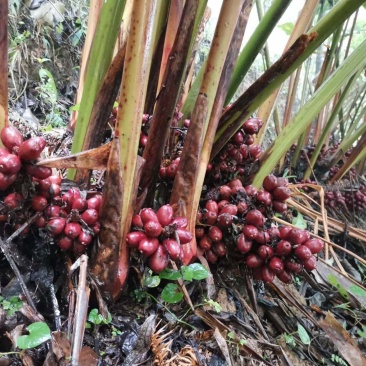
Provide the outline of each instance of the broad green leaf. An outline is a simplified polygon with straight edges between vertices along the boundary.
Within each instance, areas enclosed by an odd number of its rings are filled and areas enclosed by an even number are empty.
[[[153,288],[158,286],[160,283],[160,277],[158,276],[149,276],[144,279],[144,285],[149,288]]]
[[[29,335],[20,336],[17,341],[17,346],[21,349],[27,349],[34,348],[40,345],[51,338],[51,333],[50,329],[46,323],[42,322],[36,322],[31,324],[26,328],[29,332]]]
[[[162,279],[173,280],[177,280],[181,278],[182,278],[182,274],[179,271],[168,268],[165,269],[159,273],[159,277]]]
[[[163,301],[170,303],[176,303],[182,300],[183,296],[183,293],[179,290],[178,285],[171,283],[170,283],[166,285],[161,294],[161,297]]]
[[[286,33],[286,35],[290,35],[292,32],[294,27],[294,23],[290,22],[286,22],[288,23],[284,23],[278,26],[278,27]]]
[[[88,317],[88,321],[94,324],[101,324],[103,320],[103,316],[100,314],[99,313],[98,309],[92,309],[90,312]]]
[[[292,346],[293,347],[297,346],[296,345],[296,342],[294,338],[291,334],[284,333],[285,340],[286,344],[288,344]]]
[[[347,300],[349,300],[349,295],[345,289],[339,282],[337,278],[333,274],[329,274],[328,276],[328,280],[331,285],[337,288],[342,297],[343,297]]]
[[[192,281],[193,279],[193,269],[189,266],[182,266],[181,269],[183,275],[183,279],[186,281]]]
[[[304,343],[306,345],[310,344],[311,340],[307,332],[304,327],[300,324],[298,322],[298,334],[303,344]]]
[[[351,294],[356,295],[354,296],[366,297],[366,291],[360,287],[356,285],[351,285],[348,290]]]
[[[305,229],[307,228],[307,224],[305,220],[304,219],[303,215],[299,212],[297,212],[297,216],[293,218],[292,223],[294,225],[298,228],[301,229]]]
[[[193,271],[193,279],[196,280],[202,280],[207,278],[209,274],[208,270],[201,264],[197,263],[194,263],[189,265],[189,266]]]

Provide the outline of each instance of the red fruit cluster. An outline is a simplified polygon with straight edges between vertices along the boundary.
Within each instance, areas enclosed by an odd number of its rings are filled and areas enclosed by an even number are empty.
[[[167,267],[169,259],[176,260],[181,260],[183,254],[181,245],[188,244],[192,239],[192,234],[186,228],[188,223],[185,217],[174,216],[173,208],[168,204],[159,208],[157,212],[150,208],[145,208],[141,210],[139,214],[134,216],[132,220],[132,231],[127,234],[126,240],[130,246],[138,249],[144,256],[149,258],[149,266],[156,273],[160,272]]]
[[[254,143],[254,139],[253,135],[257,134],[262,126],[262,121],[258,118],[250,118],[245,122],[240,130],[231,138],[229,142],[221,152],[219,156],[215,158],[210,171],[210,175],[216,180],[221,179],[222,177],[230,179],[236,172],[242,175],[246,174],[246,168],[250,166],[253,162],[257,161],[261,152],[260,145]]]
[[[23,137],[19,131],[13,126],[8,126],[2,129],[0,137],[5,148],[0,148],[0,191],[3,191],[10,187],[16,180],[19,172],[23,169],[30,175],[36,178],[43,179],[48,177],[52,174],[52,170],[50,168],[32,165],[32,162],[39,158],[41,153],[47,144],[42,137],[33,137],[23,142]]]
[[[172,180],[175,178],[176,172],[177,172],[180,160],[180,157],[175,158],[177,159],[171,160],[165,160],[161,166],[159,172],[160,177],[164,180]]]
[[[260,228],[253,226],[245,225],[241,233],[237,239],[237,250],[245,255],[244,261],[248,267],[252,269],[254,278],[269,283],[273,281],[276,275],[282,282],[288,283],[291,282],[291,274],[296,274],[301,272],[303,268],[310,271],[316,268],[316,258],[313,256],[323,250],[324,244],[320,239],[311,239],[309,232],[305,230],[295,229],[289,226],[278,227],[273,226],[265,231],[262,231],[264,240],[258,241],[258,236],[253,238],[255,229],[260,230]]]
[[[360,213],[366,209],[366,187],[362,185],[356,190],[347,190],[341,191],[339,190],[326,192],[325,197],[325,204],[329,207],[334,209],[339,208],[345,208],[351,212]]]

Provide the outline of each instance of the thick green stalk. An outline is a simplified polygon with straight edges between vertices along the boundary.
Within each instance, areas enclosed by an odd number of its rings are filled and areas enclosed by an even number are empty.
[[[242,50],[239,56],[233,72],[225,102],[225,106],[229,103],[256,57],[267,41],[268,37],[287,8],[292,0],[274,0],[256,28],[249,40]]]
[[[82,97],[75,130],[73,143],[71,151],[72,154],[80,152],[82,149],[84,139],[95,99],[107,70],[111,62],[118,33],[126,0],[105,0],[101,11],[91,50],[86,72],[85,77],[84,91]],[[75,170],[70,170],[68,176],[71,180],[75,175]]]
[[[351,78],[354,73],[365,65],[366,41],[364,41],[327,80],[316,92],[285,128],[274,142],[260,158],[261,166],[260,170],[256,175],[253,184],[257,187],[261,186],[263,180],[273,169],[277,163],[296,140],[301,133],[303,133],[308,126],[313,120],[320,110],[341,87],[345,83]]]

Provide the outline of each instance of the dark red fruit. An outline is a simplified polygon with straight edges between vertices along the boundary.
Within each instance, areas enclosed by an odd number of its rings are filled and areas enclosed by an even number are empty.
[[[251,250],[252,246],[252,241],[246,238],[244,234],[240,234],[237,239],[237,249],[242,253],[247,253]]]
[[[205,234],[205,230],[204,227],[196,227],[195,230],[195,237],[198,239],[202,238]]]
[[[51,176],[52,174],[52,169],[48,167],[42,166],[38,166],[30,164],[29,163],[26,167],[27,173],[31,176],[41,180],[45,179]]]
[[[254,209],[256,210],[252,210],[247,213],[245,218],[246,224],[253,225],[259,228],[263,226],[266,220],[262,213],[258,210]]]
[[[156,215],[157,215],[158,220],[163,227],[164,227],[170,224],[173,218],[173,207],[168,204],[166,205],[164,205],[159,208]]]
[[[52,237],[54,237],[60,234],[64,231],[66,224],[66,219],[62,218],[53,218],[48,222],[47,227],[47,229],[49,233]]]
[[[289,270],[290,272],[295,273],[297,274],[301,272],[302,268],[302,265],[299,263],[289,259],[285,261],[285,268]]]
[[[100,233],[100,223],[98,222],[94,225],[93,225],[92,229],[94,234],[97,235]]]
[[[283,271],[284,269],[284,264],[282,260],[280,258],[276,257],[272,257],[268,265],[271,270],[276,274],[277,274]]]
[[[322,251],[324,247],[324,243],[323,241],[319,239],[313,238],[314,239],[307,240],[304,244],[305,246],[309,248],[312,254],[316,254]]]
[[[147,237],[145,233],[140,231],[132,231],[134,232],[129,232],[126,236],[126,240],[128,244],[132,247],[138,247],[140,242],[144,239],[148,238]]]
[[[303,262],[304,268],[309,271],[311,271],[315,269],[316,267],[316,258],[313,256],[310,257],[310,258]]]
[[[281,240],[277,245],[275,249],[275,254],[279,256],[286,256],[290,254],[292,250],[292,244],[289,242],[285,240]]]
[[[66,236],[62,236],[61,238],[57,240],[57,243],[60,248],[60,249],[65,251],[71,249],[74,243],[74,240]]]
[[[60,215],[60,207],[56,205],[49,205],[45,210],[45,214],[47,218],[59,217]]]
[[[98,211],[99,211],[102,199],[102,196],[100,195],[95,195],[87,200],[87,207],[90,209],[94,209]]]
[[[270,241],[270,237],[268,233],[269,232],[263,231],[258,231],[258,234],[255,239],[256,242],[261,244],[265,244],[269,242]]]
[[[228,183],[228,185],[231,189],[235,187],[238,188],[238,187],[242,187],[242,183],[240,179],[236,178],[237,179],[234,179]]]
[[[271,241],[272,240],[277,240],[279,237],[279,230],[277,226],[273,226],[266,231],[269,233]]]
[[[85,246],[87,246],[91,244],[93,237],[93,236],[88,233],[84,231],[81,231],[80,235],[78,237],[77,241],[81,244]]]
[[[260,258],[265,259],[271,258],[274,254],[273,248],[269,246],[265,245],[261,245],[257,250],[257,253]]]
[[[217,215],[219,211],[219,210],[217,202],[212,200],[208,200],[210,201],[207,201],[205,207],[207,210],[207,211],[216,213]]]
[[[267,266],[263,266],[262,269],[262,281],[266,283],[272,283],[274,279],[275,275],[274,271],[269,267]]]
[[[253,135],[258,133],[260,128],[258,123],[257,118],[250,118],[244,122],[243,127],[244,132],[250,135]]]
[[[158,222],[158,219],[156,214],[153,209],[149,208],[145,208],[140,211],[140,213],[141,219],[143,224],[146,224],[147,222],[152,220]]]
[[[61,188],[60,185],[58,185],[54,183],[52,183],[49,190],[50,195],[53,197],[59,196],[60,192],[61,192]]]
[[[288,179],[283,177],[277,177],[277,186],[280,187],[287,187],[288,185]]]
[[[212,245],[212,241],[208,236],[204,236],[199,242],[199,246],[204,250],[206,250],[206,251],[210,249]]]
[[[187,244],[192,240],[193,236],[190,231],[189,231],[185,229],[177,228],[175,232],[179,238],[180,244]]]
[[[73,195],[71,193],[67,192],[62,195],[62,200],[71,210],[71,205],[72,205],[74,198],[73,200]]]
[[[249,254],[246,259],[245,261],[246,265],[250,268],[256,268],[262,265],[263,263],[263,259],[261,259],[258,255],[254,254]]]
[[[305,230],[297,229],[293,228],[291,232],[289,233],[289,237],[288,239],[294,244],[303,244],[309,238],[308,236],[308,232]]]
[[[61,185],[62,181],[62,180],[61,176],[57,175],[51,175],[48,179],[51,181],[49,182],[59,185]]]
[[[288,207],[286,203],[284,202],[282,202],[274,200],[273,199],[272,204],[273,210],[279,213],[283,213],[287,211],[288,209]]]
[[[213,242],[212,250],[220,257],[222,257],[226,255],[227,253],[227,249],[224,242],[223,241]]]
[[[222,199],[229,200],[231,196],[231,189],[228,185],[224,185],[220,187],[220,195]]]
[[[159,222],[154,220],[149,220],[151,221],[147,221],[144,225],[144,230],[147,235],[151,237],[157,237],[161,234],[162,230],[162,228]]]
[[[290,283],[292,279],[291,274],[287,271],[285,270],[277,274],[277,276],[282,282],[286,283]]]
[[[80,234],[82,230],[80,224],[73,222],[71,222],[67,224],[64,230],[64,232],[69,238],[76,239]],[[54,218],[53,220],[55,220]]]
[[[211,250],[206,250],[205,254],[206,258],[209,263],[213,263],[217,262],[218,258],[218,255],[214,252]]]
[[[181,247],[178,242],[172,239],[167,239],[165,240],[164,240],[162,244],[163,244],[168,252],[171,259],[174,260],[179,260],[181,259],[182,251]]]
[[[188,223],[187,219],[185,217],[177,216],[176,216],[171,223],[171,224],[177,226],[175,227],[183,229],[187,227]]]
[[[243,214],[248,211],[248,206],[246,202],[242,201],[240,201],[237,205],[237,212],[239,215]]]
[[[223,229],[228,228],[232,226],[233,218],[232,214],[224,213],[217,217],[217,220],[216,225],[219,227]]]
[[[238,210],[236,205],[230,204],[226,206],[220,210],[219,215],[226,213],[231,214],[229,215],[234,215],[234,216],[236,215]]]
[[[88,209],[81,214],[81,218],[87,225],[92,226],[98,221],[99,215],[97,210],[93,209]]]
[[[4,200],[4,204],[10,209],[13,210],[18,208],[21,207],[22,204],[24,199],[22,195],[18,193],[11,193],[7,195]]]
[[[20,171],[21,167],[21,162],[17,155],[10,154],[6,154],[8,155],[4,155],[0,156],[0,172],[4,174],[10,175],[15,174]]]
[[[256,144],[252,144],[249,149],[249,153],[252,158],[257,159],[261,153],[261,149],[260,145]]]
[[[154,254],[151,255],[149,259],[149,266],[153,272],[158,273],[165,269],[167,266],[169,262],[168,252],[167,251],[163,245],[159,245],[157,249]]]
[[[42,215],[38,217],[34,222],[35,226],[38,228],[43,228],[47,225],[47,221],[45,217]]]
[[[271,194],[267,191],[263,191],[262,190],[258,191],[256,198],[258,202],[259,203],[263,205],[268,206],[272,203],[272,198]]]
[[[271,192],[272,191],[276,188],[277,188],[277,180],[276,176],[273,175],[269,175],[264,179],[263,184],[263,188],[267,191]]]
[[[287,200],[290,196],[291,192],[289,188],[280,186],[282,187],[278,187],[273,190],[272,193],[274,200],[283,201]]]
[[[211,240],[215,242],[222,240],[223,234],[220,228],[216,226],[213,226],[209,228],[208,235]]]
[[[31,206],[34,211],[42,211],[47,207],[48,203],[47,199],[45,197],[41,196],[34,196],[31,203]]]
[[[244,187],[246,194],[251,197],[255,197],[256,196],[258,191],[257,190],[254,186],[250,185],[248,185]]]
[[[139,215],[134,215],[132,219],[132,226],[135,227],[143,228],[143,223],[141,219],[141,216]]]
[[[23,136],[21,134],[15,127],[11,126],[7,126],[2,129],[1,134],[1,140],[4,146],[11,152],[12,152],[14,147],[18,147],[22,144],[23,140]]]
[[[87,202],[84,198],[80,197],[76,198],[74,198],[71,208],[75,210],[82,211],[86,210],[87,206]],[[96,211],[95,209],[94,211]]]
[[[215,223],[218,218],[218,214],[216,212],[212,211],[206,211],[204,214],[205,221],[208,225],[212,225],[215,224]],[[230,217],[232,216],[230,215],[229,215]],[[228,215],[227,213],[226,215]]]
[[[14,183],[17,177],[17,174],[9,175],[5,175],[1,173],[0,174],[0,189],[1,191],[5,191],[8,187]]]
[[[52,183],[50,179],[49,178],[45,178],[47,179],[37,180],[38,184],[38,187],[40,190],[47,191],[50,189]]]
[[[311,251],[307,246],[303,245],[299,245],[295,250],[294,253],[299,259],[301,261],[305,261],[311,257],[312,256],[312,252]]]
[[[252,240],[256,238],[258,234],[258,230],[256,226],[252,225],[245,225],[243,228],[243,233],[245,236],[247,238]]]
[[[173,163],[171,163],[166,169],[166,173],[165,173],[167,178],[174,179],[178,169],[178,165]]]
[[[28,161],[34,160],[39,158],[42,151],[45,147],[46,145],[46,141],[41,137],[34,137],[27,140],[20,144],[18,152],[18,155],[21,160]]]
[[[292,229],[292,227],[290,226],[284,226],[280,228],[279,229],[279,237],[284,240],[288,240],[290,236]]]

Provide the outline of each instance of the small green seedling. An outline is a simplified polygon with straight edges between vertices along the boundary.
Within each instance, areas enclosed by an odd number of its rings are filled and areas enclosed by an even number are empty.
[[[22,301],[16,296],[11,297],[8,299],[3,298],[5,297],[0,296],[0,307],[1,307],[5,310],[7,315],[10,316],[14,315],[15,312],[20,310],[23,305],[23,301]]]
[[[23,350],[37,347],[51,338],[51,333],[50,329],[46,323],[42,322],[36,322],[31,324],[26,328],[30,334],[21,336],[17,339],[17,347]]]

